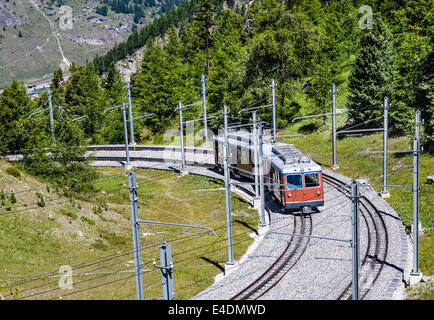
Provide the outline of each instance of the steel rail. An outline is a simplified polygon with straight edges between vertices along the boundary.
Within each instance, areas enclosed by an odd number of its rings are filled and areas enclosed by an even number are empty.
[[[362,299],[367,295],[378,278],[383,268],[385,260],[387,256],[387,248],[388,236],[385,222],[380,212],[370,200],[365,196],[363,194],[360,198],[360,212],[367,226],[368,238],[367,247],[361,265],[361,273],[365,276],[360,280],[361,288],[361,295]],[[338,179],[323,173],[323,178],[325,182],[336,187],[341,192],[348,195],[350,194],[348,186]],[[351,300],[351,295],[352,283],[350,282],[339,295],[337,300]]]
[[[232,300],[250,300],[257,299],[267,293],[279,283],[287,272],[293,268],[304,253],[305,252],[310,241],[310,237],[306,239],[298,236],[294,241],[295,237],[291,237],[288,244],[285,249],[279,257],[259,278],[232,298]],[[311,216],[299,215],[301,216],[294,216],[294,233],[297,233],[297,221],[300,220],[301,224],[299,234],[306,234],[307,238],[312,232],[313,226]]]
[[[362,288],[362,297],[365,297],[379,276],[383,267],[385,257],[387,256],[387,230],[380,213],[370,201],[363,195],[361,199],[362,208],[361,212],[366,223],[367,216],[371,214],[371,220],[374,221],[374,214],[379,216],[380,226],[374,228],[375,230],[376,238],[371,242],[376,244],[368,245],[362,265],[366,270],[366,266],[370,263],[371,277],[372,280],[369,284],[366,276],[362,281],[364,285]],[[348,185],[339,180],[324,173],[323,176],[325,182],[332,185],[343,193],[349,195]],[[123,145],[121,146],[87,146],[88,151],[119,150],[123,150]],[[138,146],[137,150],[163,150],[168,148],[172,150],[180,149],[180,147],[174,146],[159,146]],[[125,157],[112,156],[96,156],[93,160],[125,161]],[[131,157],[131,161],[145,161],[164,162],[168,159],[144,157]],[[260,283],[256,292],[261,288],[265,287],[267,282],[272,283],[266,291],[267,292],[274,286],[271,281],[273,277],[268,276],[265,282],[262,278],[262,286]],[[206,167],[215,167],[214,163],[190,162],[190,164]],[[341,294],[338,299],[345,299],[345,292],[351,289],[351,282]],[[292,254],[287,255],[285,259],[287,263],[294,255],[297,249],[294,249]],[[197,152],[198,148],[190,148],[190,152]],[[170,158],[170,162],[179,162],[180,160]],[[206,151],[211,151],[211,149],[199,149],[200,152]],[[249,194],[249,190],[238,185],[238,189],[245,189]],[[374,208],[375,213],[368,209],[369,206]],[[368,253],[374,250],[373,258]],[[283,270],[284,267],[282,263],[278,269]],[[233,298],[243,297],[241,293]],[[275,270],[272,272],[276,275],[280,272]],[[300,244],[302,237],[299,237],[298,243]],[[378,222],[371,222],[375,225],[378,226]],[[381,236],[381,232],[385,233],[385,236]],[[292,236],[290,243],[294,243]],[[369,235],[368,241],[372,241]],[[303,249],[301,255],[303,254],[305,249]],[[165,170],[174,170],[169,168]],[[382,244],[385,248],[381,248]],[[253,296],[252,292],[249,296]],[[381,241],[380,239],[386,239]],[[271,271],[271,266],[269,270]],[[295,246],[299,247],[300,245]]]

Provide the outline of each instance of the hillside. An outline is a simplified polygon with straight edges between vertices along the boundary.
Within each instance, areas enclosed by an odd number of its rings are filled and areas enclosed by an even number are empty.
[[[60,66],[65,70],[70,62],[82,64],[99,54],[104,54],[116,44],[126,40],[131,33],[133,26],[140,27],[150,22],[160,13],[159,9],[163,7],[167,10],[167,1],[154,2],[156,6],[143,8],[144,15],[137,19],[134,13],[128,13],[116,12],[108,6],[107,14],[103,15],[96,12],[98,7],[104,5],[104,0],[52,0],[9,0],[0,2],[0,89],[9,85],[13,78],[31,84],[45,82],[51,79],[52,72]],[[72,20],[69,26],[69,11],[63,11],[62,6],[69,6],[72,10],[71,14]]]
[[[125,230],[129,227],[128,210],[117,212],[113,206],[108,210],[103,210],[95,203],[80,199],[66,197],[54,187],[46,184],[26,174],[2,160],[0,160],[0,195],[1,199],[0,216],[0,263],[2,267],[0,274],[0,289],[5,297],[10,292],[21,291],[23,286],[16,286],[12,288],[1,290],[9,283],[55,270],[55,275],[61,265],[73,265],[78,262],[98,258],[106,249],[115,248],[121,250],[126,247],[129,237]],[[11,193],[14,192],[16,201],[11,201]],[[106,203],[104,209],[110,204]],[[104,250],[96,250],[103,247]]]
[[[50,186],[26,174],[0,159],[0,192],[1,200],[0,217],[0,294],[7,299],[135,299],[134,260],[132,251],[130,214],[128,190],[121,185],[127,181],[126,172],[121,168],[99,169],[100,177],[96,183],[97,192],[90,194],[80,194],[67,198]],[[187,265],[179,262],[176,277],[177,299],[188,299],[212,284],[214,276],[220,273],[226,260],[224,193],[221,182],[208,178],[190,175],[180,178],[177,173],[137,169],[139,208],[139,215],[141,219],[198,225],[202,224],[215,230],[218,237],[193,233],[185,233],[183,229],[163,226],[142,226],[142,258],[145,262],[144,282],[146,286],[146,299],[161,297],[160,276],[158,269],[152,267],[151,260],[158,257],[158,245],[169,238],[180,260],[187,261]],[[242,255],[253,240],[250,235],[257,226],[258,218],[247,202],[234,194],[232,201],[233,211],[236,216],[233,227],[234,237],[238,241],[234,244],[236,259]],[[60,266],[71,266],[73,274],[73,290],[64,290],[59,288]],[[11,204],[12,189],[17,201]],[[206,280],[191,283],[192,277]],[[190,266],[204,266],[195,271]]]
[[[95,52],[93,60],[71,65],[66,83],[61,70],[55,70],[51,84],[54,110],[53,140],[48,112],[32,118],[28,115],[48,106],[48,96],[45,92],[33,100],[26,94],[26,87],[15,80],[0,96],[0,151],[21,150],[28,155],[22,165],[27,172],[82,194],[72,200],[65,213],[83,234],[83,225],[89,228],[88,242],[79,242],[84,246],[107,248],[107,237],[113,240],[113,247],[122,246],[122,239],[95,232],[108,218],[100,214],[112,210],[111,204],[127,200],[126,190],[113,193],[109,191],[126,178],[116,171],[117,177],[107,183],[97,177],[87,164],[76,161],[82,146],[93,144],[125,144],[123,116],[112,107],[128,100],[125,80],[130,81],[134,127],[134,140],[141,144],[167,144],[179,131],[178,102],[188,107],[183,116],[186,122],[202,117],[201,93],[201,75],[206,74],[206,101],[209,129],[216,133],[222,124],[222,107],[228,105],[230,123],[250,124],[252,116],[245,110],[260,105],[257,118],[271,124],[271,81],[275,81],[277,127],[282,134],[300,133],[306,136],[302,139],[281,139],[308,153],[319,154],[318,161],[325,169],[331,166],[331,132],[330,119],[324,116],[307,122],[291,122],[295,117],[327,113],[331,111],[331,83],[337,84],[338,128],[360,127],[377,130],[383,126],[383,100],[389,97],[389,149],[408,150],[415,132],[414,120],[417,109],[421,111],[421,140],[424,150],[421,157],[420,219],[424,232],[420,239],[421,269],[425,275],[433,275],[432,251],[433,241],[432,184],[425,183],[427,176],[433,175],[434,121],[432,26],[433,1],[418,0],[406,5],[388,1],[370,0],[375,12],[373,28],[362,28],[360,22],[362,1],[276,0],[246,1],[190,0],[130,33],[126,28],[124,41],[116,44],[105,54]],[[31,22],[27,10],[37,12],[32,17],[45,32],[47,44],[18,57],[10,73],[27,71],[30,75],[35,61],[40,69],[49,67],[37,53],[54,54],[53,67],[66,66],[71,60],[68,43],[78,43],[83,50],[76,54],[91,57],[90,48],[97,48],[98,31],[107,21],[101,18],[94,28],[84,27],[90,34],[81,35],[73,29],[69,35],[75,42],[59,31],[52,32],[54,21],[45,2],[39,11],[35,6],[26,7],[24,0],[4,4],[0,17],[7,31],[19,32],[14,38],[19,44],[26,34],[19,27]],[[338,172],[350,177],[365,179],[373,184],[382,182],[382,158],[373,156],[354,156],[361,150],[382,150],[382,134],[375,133],[362,136],[338,137]],[[412,184],[412,156],[400,154],[389,156],[389,183],[408,186]],[[407,189],[393,189],[388,201],[399,214],[407,231],[411,232],[412,212],[412,193]],[[141,18],[128,6],[137,0],[105,0],[92,3],[102,17],[114,17],[118,14],[134,21]],[[14,209],[10,185],[26,185],[27,174],[18,177],[12,168],[2,184],[5,211],[10,212]],[[173,195],[169,198],[154,197],[166,211],[181,198]],[[186,181],[169,175],[163,177],[188,194]],[[194,145],[202,144],[201,121],[196,121],[194,131],[198,135]],[[32,195],[31,201],[37,204],[42,197],[30,192],[31,186],[18,192]],[[52,145],[55,156],[48,159],[42,149]],[[170,183],[153,187],[172,191]],[[4,223],[8,231],[12,223],[6,214]],[[192,142],[191,133],[186,133],[186,144]],[[40,151],[33,158],[29,156],[34,148]],[[120,223],[128,228],[126,214]],[[52,191],[48,190],[43,199],[50,199]],[[145,187],[147,197],[152,198],[153,193]],[[99,194],[91,193],[95,185]],[[102,170],[103,175],[114,173]],[[152,113],[153,117],[140,117]],[[2,240],[7,243],[9,234]],[[86,207],[84,215],[79,210]],[[14,14],[11,5],[17,8]]]

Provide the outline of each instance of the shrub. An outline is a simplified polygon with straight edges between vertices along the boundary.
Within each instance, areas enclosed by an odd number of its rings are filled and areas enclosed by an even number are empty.
[[[63,215],[65,215],[73,219],[76,219],[77,217],[77,216],[73,209],[69,208],[63,208],[58,211],[58,212]]]
[[[37,192],[36,193],[36,194],[38,198],[37,205],[40,207],[44,207],[46,205],[44,199],[43,195],[41,193]]]
[[[10,200],[11,204],[15,204],[17,201],[17,199],[15,195],[14,191],[11,191]]]
[[[87,223],[91,225],[95,225],[95,221],[91,219],[84,216],[81,216],[81,219],[82,221]]]
[[[92,208],[94,214],[98,214],[102,213],[102,208],[99,206],[95,207],[97,206],[94,206],[93,209]]]
[[[4,171],[7,173],[12,176],[16,177],[17,178],[21,176],[20,172],[17,168],[13,167],[9,167]]]

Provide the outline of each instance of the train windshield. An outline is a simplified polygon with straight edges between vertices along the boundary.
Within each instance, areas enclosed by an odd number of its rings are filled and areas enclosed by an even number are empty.
[[[287,185],[288,189],[291,189],[302,188],[302,180],[301,175],[297,174],[293,174],[295,175],[287,175],[286,177]]]
[[[315,187],[319,187],[320,185],[320,180],[319,173],[308,173],[304,175],[305,179],[305,186],[306,188]]]

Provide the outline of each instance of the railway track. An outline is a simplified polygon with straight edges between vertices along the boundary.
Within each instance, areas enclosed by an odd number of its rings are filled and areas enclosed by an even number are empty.
[[[131,162],[138,161],[148,162],[165,163],[170,163],[181,164],[181,160],[177,159],[164,159],[157,157],[132,156],[130,156],[130,160]],[[112,161],[122,163],[126,162],[125,161],[125,157],[115,156],[93,156],[93,160],[96,161]],[[185,161],[186,165],[191,165],[205,167],[214,167],[215,165],[210,163],[206,163],[195,161],[191,161],[187,160]]]
[[[360,213],[367,226],[368,238],[368,244],[361,261],[360,278],[361,298],[366,297],[382,271],[387,254],[387,247],[388,237],[386,225],[379,211],[367,197],[362,195],[360,202]],[[232,300],[252,300],[257,299],[274,288],[287,272],[291,270],[306,250],[310,239],[306,237],[291,237],[285,250],[267,270],[256,280],[233,297]],[[312,220],[310,215],[294,216],[294,233],[312,235]],[[323,172],[323,181],[346,195],[351,196],[351,189],[342,181]],[[129,146],[131,151],[159,151],[180,152],[180,147],[174,146],[148,145]],[[165,159],[161,156],[137,156],[131,155],[129,161],[138,161],[162,163],[168,162],[181,164],[181,159]],[[88,146],[87,151],[125,151],[125,145]],[[94,161],[106,161],[125,162],[125,156],[97,155],[93,157]],[[338,296],[337,300],[347,300],[351,299],[352,282],[350,282]],[[213,151],[212,149],[200,148],[186,148],[186,153],[205,154]],[[185,164],[209,168],[215,166],[211,163],[187,160]],[[251,194],[249,189],[242,186],[236,187]]]
[[[164,152],[166,156],[172,154],[181,154],[181,148],[177,146],[153,145],[136,145],[129,147],[130,153],[130,161],[140,161],[162,163],[170,163],[181,164],[181,159],[174,157],[168,158],[161,154]],[[125,151],[125,145],[101,145],[97,146],[88,146],[87,148],[88,152],[96,152],[97,154],[93,155],[93,159],[97,161],[110,161],[125,162],[125,156],[121,156],[101,155],[102,152],[109,151]],[[185,160],[186,165],[191,165],[209,167],[213,167],[214,163],[205,162],[203,156],[213,152],[213,149],[202,148],[186,147],[185,152],[191,160],[191,154],[193,154],[193,161],[188,159]],[[136,155],[132,152],[139,152],[148,151],[150,156],[144,155]]]
[[[362,195],[360,199],[360,213],[367,226],[368,234],[367,239],[368,243],[361,262],[360,273],[361,296],[362,300],[367,295],[378,278],[383,268],[385,260],[387,256],[387,229],[383,218],[378,210],[368,198]],[[291,237],[287,246],[284,251],[268,269],[256,280],[233,297],[232,300],[252,300],[257,299],[276,286],[283,277],[297,262],[305,251],[309,243],[309,238],[303,237]],[[294,222],[293,233],[303,234],[308,235],[312,235],[312,223],[310,215],[306,216],[301,215],[299,216],[294,216]],[[349,187],[346,187],[344,182],[324,173],[323,176],[324,182],[332,186],[348,196],[352,195]],[[337,300],[350,300],[352,291],[352,283],[350,282],[338,296]]]
[[[383,268],[387,256],[388,236],[386,225],[384,220],[380,212],[366,196],[364,196],[362,191],[362,196],[360,199],[360,210],[361,218],[366,222],[368,235],[367,240],[368,241],[366,250],[361,261],[360,272],[360,295],[361,299],[365,298],[378,278]],[[351,196],[351,190],[344,182],[329,175],[323,173],[323,178],[325,182],[335,187],[341,192],[348,196]],[[352,283],[349,283],[339,295],[337,300],[350,300],[352,291]]]
[[[276,286],[289,270],[293,268],[307,248],[310,239],[303,237],[291,237],[286,247],[283,252],[273,264],[255,281],[232,298],[231,300],[255,300],[262,296]],[[311,235],[312,231],[312,220],[310,215],[302,215],[294,215],[294,222],[293,233]]]

